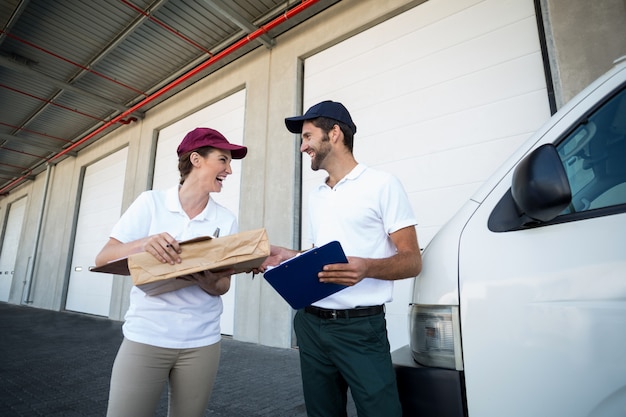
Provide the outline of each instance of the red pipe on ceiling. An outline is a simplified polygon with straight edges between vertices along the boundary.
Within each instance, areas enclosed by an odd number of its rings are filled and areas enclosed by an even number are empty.
[[[124,123],[123,119],[130,115],[197,74],[216,62],[227,56],[296,15],[307,9],[320,0],[303,0],[300,4],[289,10],[270,22],[262,26],[258,29],[211,57],[206,61],[174,81],[152,94],[114,118],[104,124],[100,127],[50,158],[47,161],[52,161],[60,157],[71,151],[78,146],[102,132],[112,125],[118,122]],[[2,195],[28,176],[24,175],[18,178],[0,190],[0,195]]]

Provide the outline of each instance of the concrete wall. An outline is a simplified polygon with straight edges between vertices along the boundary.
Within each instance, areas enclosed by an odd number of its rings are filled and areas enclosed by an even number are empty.
[[[300,159],[297,140],[284,127],[283,117],[301,113],[302,59],[422,2],[420,1],[392,0],[344,0],[279,37],[274,49],[259,48],[181,92],[172,98],[147,112],[145,119],[120,128],[80,153],[76,158],[69,158],[50,168],[50,180],[46,199],[39,247],[36,237],[46,182],[45,172],[0,200],[0,214],[5,215],[8,204],[25,195],[28,199],[14,282],[9,302],[21,304],[30,266],[35,255],[31,299],[33,307],[62,310],[69,274],[69,266],[81,174],[84,167],[125,146],[129,148],[126,183],[123,198],[124,209],[149,185],[150,161],[158,130],[242,88],[246,90],[245,144],[249,147],[249,154],[243,163],[240,222],[241,231],[266,226],[272,243],[293,247],[299,242],[299,185]],[[557,104],[563,103],[609,67],[614,59],[626,53],[626,1],[622,0],[540,0],[546,31]],[[293,342],[291,324],[292,311],[262,279],[244,275],[237,278],[235,339],[288,348]],[[121,320],[128,305],[129,277],[118,277],[114,283],[110,317]]]
[[[609,69],[615,60],[626,54],[626,0],[596,0],[592,1],[576,0],[541,0],[541,5],[546,33],[546,39],[550,56],[550,64],[554,82],[556,105],[560,107],[595,79]]]

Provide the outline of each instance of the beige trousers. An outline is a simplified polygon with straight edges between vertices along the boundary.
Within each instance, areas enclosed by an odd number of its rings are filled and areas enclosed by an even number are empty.
[[[220,354],[220,343],[193,349],[168,349],[134,342],[124,339],[119,350],[113,366],[110,387],[107,417],[154,417],[165,384],[169,381],[168,396],[169,402],[168,417],[184,417],[203,416],[207,407],[217,372]]]

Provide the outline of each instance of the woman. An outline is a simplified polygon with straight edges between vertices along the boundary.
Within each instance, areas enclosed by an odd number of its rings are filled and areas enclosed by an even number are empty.
[[[210,397],[218,366],[220,351],[220,316],[222,312],[221,296],[229,290],[232,269],[217,273],[203,272],[183,277],[198,284],[150,297],[134,286],[130,294],[130,304],[123,327],[124,338],[113,366],[107,417],[154,416],[165,383],[169,381],[169,417],[203,416]],[[211,128],[197,128],[187,134],[178,146],[180,185],[165,191],[147,191],[141,194],[122,216],[114,227],[109,240],[96,258],[96,266],[145,250],[163,263],[180,263],[183,256],[178,242],[205,235],[213,235],[218,230],[222,235],[236,233],[238,228],[234,214],[210,198],[210,193],[221,191],[223,182],[231,172],[230,160],[245,158],[247,147],[229,143],[223,135]]]

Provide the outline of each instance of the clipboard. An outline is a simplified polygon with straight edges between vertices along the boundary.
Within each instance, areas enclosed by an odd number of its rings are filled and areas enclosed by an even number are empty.
[[[317,275],[326,264],[347,263],[347,258],[339,242],[333,241],[324,245],[309,250],[296,257],[292,258],[269,270],[264,273],[264,278],[285,300],[294,309],[301,309],[317,301],[346,288],[348,286],[331,283],[320,283]]]

